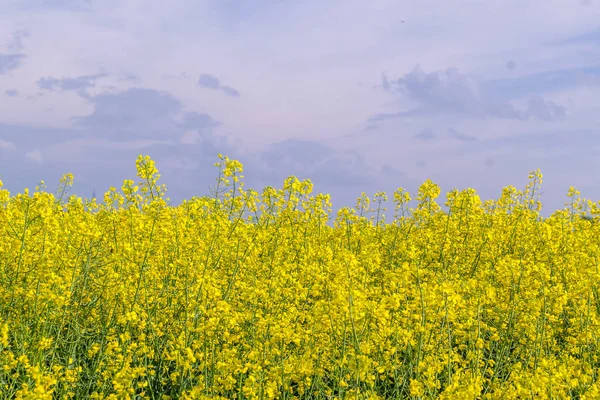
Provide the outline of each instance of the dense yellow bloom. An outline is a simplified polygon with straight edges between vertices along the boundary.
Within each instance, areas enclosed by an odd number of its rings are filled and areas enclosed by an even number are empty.
[[[413,197],[401,187],[391,197],[395,205],[392,222],[385,221],[387,194],[378,191],[372,199],[363,192],[354,208],[342,208],[328,225],[331,203],[328,195],[312,194],[313,183],[290,176],[280,189],[268,187],[261,192],[244,189],[242,163],[219,154],[219,172],[211,196],[187,200],[178,206],[170,206],[154,160],[142,155],[136,161],[139,181],[129,180],[105,193],[103,203],[67,195],[75,178],[70,173],[62,177],[57,195],[43,192],[43,182],[33,191],[13,195],[0,189],[0,397],[28,399],[75,398],[110,399],[157,398],[165,399],[392,398],[499,399],[536,398],[599,398],[600,278],[597,264],[600,257],[600,204],[581,199],[576,188],[569,189],[567,206],[546,219],[539,217],[541,173],[534,170],[524,191],[507,186],[499,199],[482,201],[472,189],[447,192],[444,211],[438,201],[441,189],[428,179]]]

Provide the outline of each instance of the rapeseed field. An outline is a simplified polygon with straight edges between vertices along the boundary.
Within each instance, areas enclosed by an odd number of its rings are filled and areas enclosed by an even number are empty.
[[[499,199],[482,202],[473,189],[450,191],[442,201],[438,185],[426,180],[413,199],[403,188],[393,193],[393,218],[384,219],[385,193],[359,197],[356,207],[339,210],[333,224],[327,223],[331,207],[328,195],[312,194],[312,183],[289,177],[280,190],[268,187],[261,193],[244,189],[241,163],[220,155],[214,196],[190,199],[177,206],[170,206],[153,160],[140,156],[137,161],[138,181],[126,180],[120,190],[110,188],[101,203],[68,194],[74,177],[65,174],[55,195],[45,191],[42,183],[35,191],[12,195],[0,187],[0,398],[23,399],[382,399],[525,399],[600,398],[599,378],[600,286],[600,204],[582,199],[573,187],[568,193],[569,205],[546,218],[540,218],[540,171],[531,172],[526,188],[505,187]]]

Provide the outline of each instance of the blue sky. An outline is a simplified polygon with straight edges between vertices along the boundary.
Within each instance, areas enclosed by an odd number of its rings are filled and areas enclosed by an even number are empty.
[[[483,199],[497,198],[505,185],[525,186],[529,170],[542,169],[544,215],[563,206],[569,185],[576,186],[587,199],[600,200],[600,0],[416,0],[412,1],[170,0],[5,0],[0,3],[0,178],[12,193],[34,185],[43,178],[52,190],[62,173],[75,173],[75,193],[90,197],[135,176],[135,157],[142,153],[154,157],[173,201],[205,194],[217,175],[213,164],[219,151],[245,163],[247,187],[281,186],[284,178],[292,174],[313,180],[316,191],[332,193],[334,206],[353,205],[360,192],[392,191],[401,186],[414,193],[422,182],[431,178],[445,190],[474,187]]]

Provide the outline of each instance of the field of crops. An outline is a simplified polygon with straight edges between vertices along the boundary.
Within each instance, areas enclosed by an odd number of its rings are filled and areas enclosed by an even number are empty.
[[[67,195],[74,177],[65,175],[55,195],[41,188],[16,195],[0,190],[0,398],[32,399],[195,399],[392,398],[501,399],[600,398],[599,372],[600,294],[600,224],[581,216],[600,214],[600,204],[580,199],[575,188],[568,193],[569,206],[545,219],[539,217],[541,174],[533,171],[526,189],[505,188],[498,200],[482,202],[473,190],[453,191],[440,200],[440,189],[431,181],[424,182],[414,199],[401,188],[392,195],[388,221],[382,217],[383,193],[361,198],[354,209],[341,209],[333,224],[328,224],[329,196],[311,194],[311,182],[288,178],[281,189],[267,188],[261,193],[243,189],[240,163],[220,156],[214,197],[195,198],[175,207],[168,204],[152,159],[140,156],[137,161],[139,182],[125,181],[120,190],[110,189],[102,204]]]

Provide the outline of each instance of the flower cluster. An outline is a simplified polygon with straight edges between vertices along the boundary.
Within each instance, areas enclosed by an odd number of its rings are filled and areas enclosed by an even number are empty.
[[[445,399],[600,398],[599,368],[600,308],[600,223],[600,204],[579,198],[579,192],[572,187],[566,207],[543,220],[538,195],[543,175],[534,171],[525,190],[507,186],[499,199],[482,202],[473,189],[448,192],[444,210],[438,202],[440,187],[428,180],[414,197],[400,187],[391,197],[395,205],[393,221],[384,221],[386,194],[362,195],[354,208],[343,208],[329,225],[330,196],[312,193],[312,182],[289,177],[280,190],[269,186],[260,193],[244,189],[241,163],[219,155],[219,173],[212,196],[187,200],[177,206],[170,206],[153,160],[140,156],[136,163],[140,182],[129,180],[105,193],[103,203],[67,195],[74,176],[64,175],[57,196],[43,191],[43,183],[34,191],[13,195],[0,188],[0,397],[22,399],[161,399],[440,398]]]

